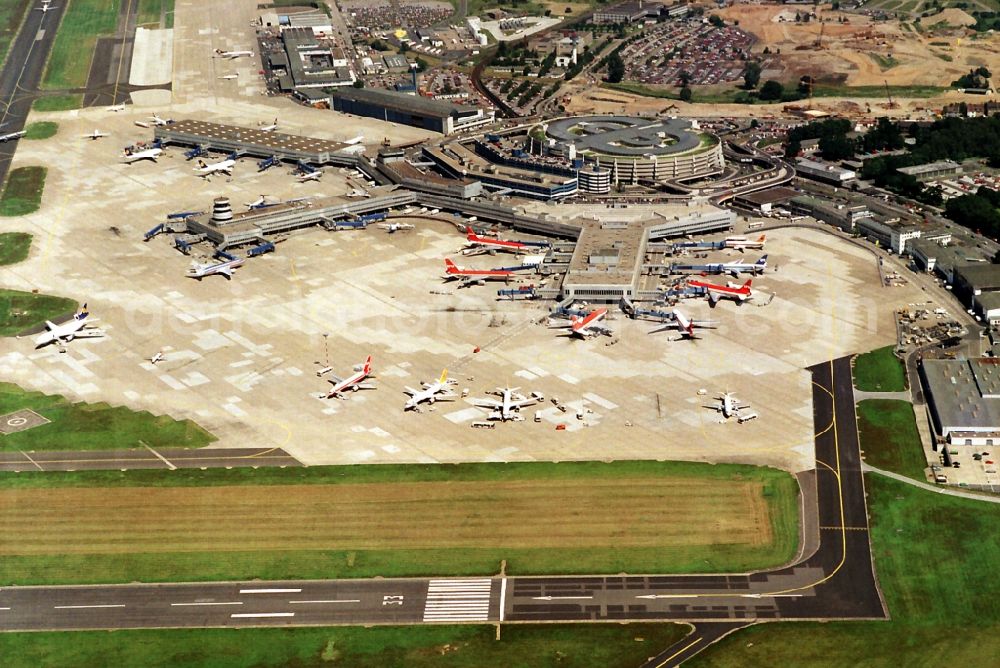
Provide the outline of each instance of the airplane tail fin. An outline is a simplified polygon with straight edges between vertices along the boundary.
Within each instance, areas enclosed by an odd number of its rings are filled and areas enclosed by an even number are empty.
[[[446,268],[449,272],[458,270],[457,269],[457,267],[454,263],[450,258],[445,258],[445,262]]]
[[[765,266],[767,262],[767,257],[769,257],[765,254],[765,255],[761,256],[757,262],[757,265],[761,266]]]
[[[476,235],[471,225],[467,225],[465,229],[466,230],[467,238],[470,241],[474,239]]]
[[[443,385],[447,382],[447,377],[448,373],[447,369],[443,369],[443,370],[440,377],[438,382]]]
[[[369,374],[371,370],[371,366],[372,356],[368,355],[364,364],[363,371],[365,374]]]
[[[757,241],[763,244],[766,240],[766,234],[762,234]]]
[[[743,285],[742,288],[746,288],[748,289],[750,288],[752,283],[752,279],[748,279]]]

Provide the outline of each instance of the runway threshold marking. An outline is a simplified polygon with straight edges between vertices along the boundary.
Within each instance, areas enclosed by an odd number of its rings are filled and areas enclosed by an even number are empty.
[[[126,604],[95,604],[91,605],[73,605],[53,606],[54,609],[79,609],[102,608],[125,608]]]
[[[243,589],[239,590],[239,593],[244,594],[253,594],[276,593],[301,593],[302,589],[300,588],[258,588],[254,589]]]
[[[507,579],[505,576],[501,581],[501,585],[499,607],[499,620],[501,623],[504,619],[505,609],[506,592],[507,586]]]
[[[289,601],[289,604],[330,604],[353,603],[361,603],[360,599],[336,599],[332,600],[293,600]]]
[[[288,612],[275,612],[273,613],[234,613],[229,616],[232,618],[264,618],[287,617],[293,617],[296,613]]]
[[[668,657],[658,664],[657,664],[655,668],[661,668],[672,660],[703,640],[703,638],[699,637],[689,644],[679,650],[672,655]]]
[[[182,602],[180,603],[171,603],[170,605],[175,607],[186,606],[220,606],[239,605],[243,605],[243,602]]]
[[[141,440],[138,442],[151,453],[164,463],[168,468],[170,470],[175,470],[178,468],[168,460],[145,442]]]
[[[0,611],[8,611],[12,609],[9,607],[0,607]]]

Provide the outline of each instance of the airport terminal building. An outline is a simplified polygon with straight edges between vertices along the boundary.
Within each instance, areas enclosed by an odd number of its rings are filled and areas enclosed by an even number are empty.
[[[351,87],[333,91],[330,97],[330,107],[335,111],[413,126],[447,135],[494,122],[494,112],[472,107],[458,105],[414,95],[379,89],[355,88]]]

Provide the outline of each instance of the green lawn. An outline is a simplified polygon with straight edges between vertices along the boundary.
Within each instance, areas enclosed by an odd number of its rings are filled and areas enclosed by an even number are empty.
[[[857,356],[854,363],[854,384],[857,390],[875,392],[891,392],[904,391],[906,387],[906,379],[903,364],[895,355],[893,346],[887,346]]]
[[[121,0],[72,0],[64,13],[46,68],[41,88],[58,89],[82,87],[86,85],[96,43],[99,36],[111,34],[115,31]]]
[[[6,289],[0,289],[0,336],[13,336],[40,325],[44,322],[73,311],[77,306],[77,302],[71,299]],[[0,448],[5,441],[0,440]]]
[[[0,266],[16,264],[26,259],[29,252],[32,240],[32,235],[25,233],[0,233]]]
[[[873,466],[905,475],[921,481],[925,481],[924,470],[927,465],[916,424],[913,408],[909,402],[897,400],[870,399],[859,402],[857,407],[860,442],[867,462]]]
[[[870,53],[869,55],[882,71],[886,71],[895,67],[899,64],[899,61],[890,56],[884,56],[880,54]]]
[[[678,624],[590,625],[506,625],[497,641],[494,626],[351,627],[279,629],[271,628],[249,629],[149,630],[104,632],[0,634],[0,651],[8,668],[35,668],[39,666],[141,666],[148,668],[183,666],[190,668],[285,667],[301,668],[326,666],[358,668],[593,668],[633,668],[686,635],[687,627]]]
[[[215,440],[213,436],[189,420],[178,421],[168,416],[155,416],[145,411],[133,411],[123,407],[112,407],[106,404],[73,403],[60,396],[27,391],[11,383],[0,383],[0,415],[28,407],[52,422],[26,431],[3,436],[0,445],[1,450],[27,450],[31,451],[116,449],[142,447],[141,441],[153,447],[201,447]],[[62,313],[75,308],[75,301],[63,300],[59,307]],[[18,346],[31,348],[30,342],[24,341]]]
[[[34,212],[39,209],[47,171],[46,168],[38,166],[29,166],[15,169],[9,172],[2,195],[0,195],[0,216],[19,216]]]
[[[855,666],[881,668],[995,665],[1000,652],[1000,606],[996,605],[1000,591],[995,569],[1000,562],[1000,544],[995,527],[1000,526],[1000,505],[942,496],[873,474],[865,476],[872,522],[872,541],[876,568],[892,621],[862,622],[765,624],[733,634],[685,665],[693,668],[759,666],[792,666],[809,668]]]
[[[149,27],[159,27],[161,11],[165,9],[167,20],[172,20],[174,8],[174,0],[139,0],[136,21],[137,25]],[[173,27],[171,24],[163,27]]]
[[[2,63],[6,56],[20,24],[26,8],[33,4],[32,0],[6,0],[0,3],[0,63]]]
[[[32,106],[33,110],[41,112],[70,110],[82,107],[83,103],[83,94],[66,94],[64,95],[50,95],[38,98],[34,101]]]
[[[40,140],[49,138],[55,135],[58,130],[58,123],[47,121],[32,122],[25,128],[26,132],[25,139],[34,140]]]
[[[843,97],[866,98],[886,98],[886,86],[833,86],[821,84],[815,84],[813,91],[813,97]],[[927,85],[913,85],[911,86],[889,86],[889,92],[893,98],[926,98],[940,95],[950,89],[946,87]]]

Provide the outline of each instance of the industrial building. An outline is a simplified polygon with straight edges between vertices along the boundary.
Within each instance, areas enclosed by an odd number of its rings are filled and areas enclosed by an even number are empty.
[[[846,169],[832,164],[805,158],[798,158],[795,167],[798,175],[815,180],[835,185],[842,186],[847,183],[856,179],[857,175],[853,170]]]
[[[939,439],[952,445],[989,446],[1000,444],[1000,358],[978,358],[969,360],[924,360],[921,365],[921,375],[936,434]]]
[[[857,231],[870,240],[882,247],[891,249],[894,253],[901,254],[907,251],[907,242],[921,237],[922,230],[915,225],[904,223],[897,218],[889,218],[875,214],[857,219]]]
[[[472,107],[462,106],[412,95],[379,89],[350,88],[333,91],[330,96],[330,108],[340,112],[379,119],[389,122],[395,122],[441,133],[446,135],[494,122],[494,112]]]
[[[956,176],[961,174],[961,167],[958,163],[948,160],[943,160],[925,164],[898,168],[897,172],[907,175],[912,176],[918,180],[927,180],[944,177]]]
[[[659,0],[627,0],[617,4],[595,10],[592,20],[594,24],[608,24],[625,23],[629,24],[642,21],[648,18],[657,18],[663,10],[665,3]]]
[[[278,77],[279,88],[287,92],[300,89],[319,89],[353,85],[355,76],[344,53],[334,44],[326,40],[317,38],[312,28],[286,28],[280,32],[285,51],[271,54],[268,58],[271,69]]]

